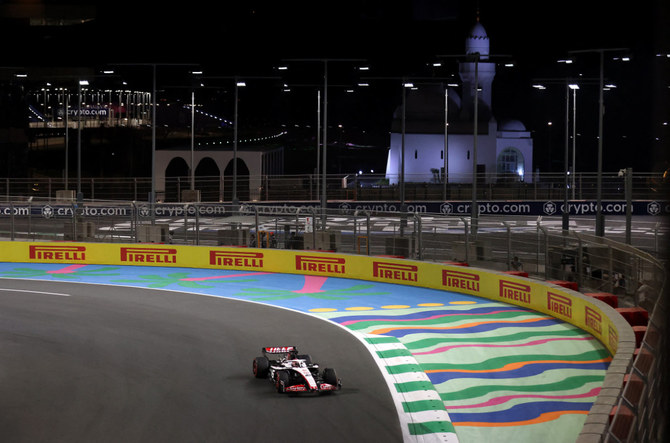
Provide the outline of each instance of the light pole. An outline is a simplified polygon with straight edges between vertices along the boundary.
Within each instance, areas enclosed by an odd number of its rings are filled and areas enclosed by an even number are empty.
[[[328,121],[327,117],[328,103],[328,60],[324,60],[324,89],[323,112],[323,149],[322,162],[323,160],[322,173],[321,205],[322,213],[322,229],[325,230],[327,199],[326,185],[327,171],[327,133]]]
[[[157,108],[156,85],[156,66],[154,63],[152,66],[152,144],[151,167],[151,188],[149,200],[151,207],[152,219],[151,217],[152,225],[155,224],[155,213],[154,206],[156,202],[156,190],[155,167],[156,143],[156,112]]]
[[[568,199],[569,179],[569,154],[568,156],[569,148],[569,111],[570,85],[566,84],[566,100],[565,123],[565,138],[564,161],[564,202],[562,214],[562,225],[563,233],[567,234],[569,227],[569,203]]]
[[[478,225],[478,214],[477,191],[477,153],[478,131],[478,94],[479,88],[478,69],[478,65],[480,58],[480,52],[476,52],[470,55],[474,58],[475,63],[474,98],[474,119],[473,142],[473,172],[472,195],[471,218],[471,233],[476,236]]]
[[[573,122],[572,129],[572,169],[571,173],[572,181],[571,185],[572,191],[572,199],[575,200],[576,172],[576,93],[579,88],[579,85],[574,83],[567,86],[573,91],[573,114],[572,118]]]
[[[65,134],[65,141],[64,139],[65,147],[65,155],[64,188],[67,192],[68,188],[69,174],[68,168],[69,150],[69,91],[63,88],[64,92],[64,112]]]
[[[546,79],[538,79],[534,80],[544,83],[565,85],[566,89],[565,106],[565,129],[564,152],[564,198],[562,216],[562,229],[566,234],[569,229],[569,185],[570,181],[569,152],[569,145],[570,97],[570,90],[576,91],[580,87],[571,78],[548,78]],[[572,152],[573,164],[572,192],[574,200],[574,188],[575,142],[576,109],[573,103],[573,154]],[[546,89],[545,85],[536,83],[532,85],[535,89],[542,90]],[[581,78],[580,83],[588,82],[593,79],[589,79]]]
[[[604,108],[604,56],[605,52],[615,52],[628,51],[628,48],[611,48],[607,49],[590,49],[586,50],[570,51],[571,54],[588,53],[599,53],[599,105],[598,128],[598,151],[597,170],[596,225],[595,230],[596,236],[604,236],[604,217],[602,213],[602,165],[603,143],[603,130]]]
[[[403,82],[402,87],[402,98],[401,131],[401,164],[399,181],[400,183],[400,196],[401,206],[405,204],[405,146],[406,124],[406,89],[413,87],[413,83]]]
[[[77,200],[81,200],[83,196],[81,188],[81,114],[82,92],[82,86],[88,86],[89,82],[86,80],[82,80],[80,79],[78,83],[78,105],[77,110],[78,122],[77,127],[78,131],[77,138]]]
[[[444,142],[443,163],[443,167],[444,171],[443,176],[443,186],[442,199],[444,203],[447,199],[447,188],[448,166],[448,85],[445,85],[445,100],[444,123]]]
[[[316,173],[316,191],[317,199],[320,195],[320,166],[321,144],[321,91],[317,89],[317,129],[316,148],[317,152]]]
[[[323,90],[324,88],[322,108],[323,106],[323,139],[322,144],[323,148],[321,175],[321,194],[320,203],[322,211],[322,225],[325,229],[327,198],[326,182],[327,176],[327,171],[326,167],[327,163],[327,139],[328,117],[328,62],[360,62],[366,60],[360,59],[342,59],[320,58],[314,59],[287,59],[283,61],[292,62],[322,62],[324,66]]]
[[[195,92],[192,88],[191,95],[191,137],[190,168],[190,190],[193,191],[195,190],[194,175],[194,141],[195,133],[194,135],[195,113]]]
[[[236,78],[235,80],[234,113],[234,128],[233,161],[233,178],[232,201],[233,205],[238,205],[239,203],[237,192],[237,157],[238,135],[238,91],[239,87],[244,87],[246,86],[245,82],[241,81]]]

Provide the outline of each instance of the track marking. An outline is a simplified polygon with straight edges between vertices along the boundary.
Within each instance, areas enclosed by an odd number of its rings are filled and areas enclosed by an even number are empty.
[[[59,296],[68,297],[71,295],[69,294],[52,292],[38,291],[29,290],[15,289],[0,288],[0,291],[11,292],[15,292],[32,293],[36,294],[53,295]]]

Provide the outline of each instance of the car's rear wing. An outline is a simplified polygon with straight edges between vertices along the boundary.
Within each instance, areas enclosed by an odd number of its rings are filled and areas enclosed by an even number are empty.
[[[297,354],[297,348],[294,346],[279,346],[275,347],[263,347],[261,351],[265,354],[286,354],[290,352],[296,352]]]

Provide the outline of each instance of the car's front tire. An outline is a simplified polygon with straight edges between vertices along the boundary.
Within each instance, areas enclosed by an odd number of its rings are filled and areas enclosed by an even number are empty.
[[[337,375],[334,368],[325,368],[323,372],[323,378],[324,382],[334,386],[338,386],[339,381]]]
[[[283,371],[278,371],[276,377],[276,384],[277,392],[280,393],[285,393],[287,388],[289,384],[289,376],[287,373]]]

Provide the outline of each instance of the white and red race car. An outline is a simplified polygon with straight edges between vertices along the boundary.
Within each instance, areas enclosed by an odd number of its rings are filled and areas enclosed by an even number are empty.
[[[321,371],[318,364],[312,362],[309,354],[299,355],[296,346],[280,346],[278,347],[261,347],[263,355],[254,359],[253,364],[253,373],[256,378],[267,378],[273,383],[279,393],[295,393],[308,392],[329,393],[341,389],[341,381],[337,376],[335,370],[331,368],[326,368]]]

